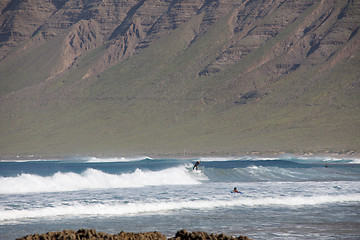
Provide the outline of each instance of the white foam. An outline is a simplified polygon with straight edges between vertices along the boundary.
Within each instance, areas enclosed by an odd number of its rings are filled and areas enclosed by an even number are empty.
[[[252,156],[242,156],[240,157],[203,157],[198,160],[200,160],[204,162],[211,162],[215,161],[218,162],[235,161],[250,161],[248,160],[256,161],[273,160],[279,160],[279,158],[262,157]]]
[[[271,157],[270,157],[251,155],[228,157],[203,157],[198,159],[204,162],[219,161],[227,162],[225,161],[237,161],[235,160],[244,161],[262,161],[281,160],[285,160],[298,162],[313,163],[313,162],[318,163],[347,163],[360,164],[360,159],[356,158],[341,158],[326,156],[314,156],[316,155],[308,156],[299,156],[288,154],[281,154],[283,155],[279,155]]]
[[[258,199],[247,199],[241,202],[241,205],[248,206],[270,206],[268,205],[274,206],[274,205],[287,207],[288,206],[299,206],[318,205],[329,204],[349,202],[360,202],[360,194],[351,194],[347,195],[329,195],[313,196],[307,197],[303,196],[287,197],[279,197],[281,198],[270,197]],[[235,202],[229,204],[237,205]]]
[[[148,171],[136,169],[135,172],[116,175],[107,173],[90,168],[80,174],[71,172],[66,173],[58,172],[51,176],[46,177],[30,174],[22,174],[15,177],[0,177],[0,194],[32,193],[33,192],[53,192],[72,191],[90,189],[119,188],[127,188],[151,186],[170,185],[181,185],[200,184],[196,177],[188,172],[184,167],[175,167],[159,171]]]
[[[303,156],[299,157],[295,157],[295,159],[302,160],[306,162],[310,162],[336,163],[347,163],[358,164],[360,163],[360,159],[356,158],[346,157],[342,158],[338,157],[324,156]]]
[[[359,164],[360,164],[360,159],[352,159],[352,162],[350,163]]]
[[[146,159],[152,159],[146,156],[140,156],[138,157],[130,157],[124,158],[126,157],[114,158],[102,158],[92,157],[86,160],[86,162],[90,163],[94,163],[111,162],[127,162],[140,161]]]
[[[258,166],[248,166],[250,167],[246,167],[249,169],[258,169]]]
[[[204,162],[223,161],[231,161],[236,159],[237,158],[227,157],[203,157],[198,159],[203,162]]]
[[[291,207],[301,207],[311,205],[319,205],[352,202],[360,202],[360,194],[340,195],[336,196],[330,195],[326,195],[307,197],[302,196],[288,197],[280,197],[276,198],[272,197],[262,198],[246,198],[239,195],[235,198],[233,194],[230,199],[213,200],[215,199],[199,200],[165,201],[147,202],[122,203],[88,204],[83,204],[75,203],[71,205],[61,205],[57,206],[32,209],[16,210],[0,210],[0,221],[9,221],[18,219],[47,217],[66,216],[100,215],[102,216],[113,215],[153,214],[162,214],[171,211],[185,209],[210,209],[222,207],[223,208],[229,208],[239,206],[247,207],[268,206]]]

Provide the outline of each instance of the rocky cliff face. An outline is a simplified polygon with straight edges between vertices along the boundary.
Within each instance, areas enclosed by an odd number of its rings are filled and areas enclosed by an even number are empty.
[[[245,74],[251,72],[266,76],[262,85],[277,80],[302,66],[322,64],[328,62],[321,70],[324,71],[349,58],[360,51],[360,37],[357,32],[359,27],[359,4],[355,1],[341,1],[335,0],[314,2],[314,1],[302,0],[304,1],[267,1],[260,5],[255,1],[246,2],[243,6],[235,8],[233,15],[229,22],[229,27],[232,31],[230,41],[213,61],[201,71],[199,75],[215,73],[233,66],[251,53],[255,54],[256,50],[263,51],[261,57],[247,65],[243,75],[239,75],[230,81],[230,87],[252,80]],[[269,49],[260,49],[268,43]]]
[[[198,9],[203,5],[202,1],[196,1],[188,3],[180,3],[165,1],[82,1],[75,0],[41,1],[32,0],[28,1],[12,1],[2,2],[0,19],[1,25],[0,31],[1,53],[0,58],[5,58],[11,49],[17,47],[34,39],[50,39],[57,35],[63,34],[65,36],[62,42],[62,62],[55,72],[61,72],[74,63],[77,57],[86,52],[92,51],[103,43],[107,49],[100,61],[101,67],[96,71],[101,71],[110,66],[133,54],[140,41],[142,48],[147,46],[157,36],[161,36],[162,32],[175,28],[195,14]]]
[[[148,0],[136,1],[90,1],[68,0],[40,1],[33,0],[25,1],[9,0],[2,2],[0,20],[0,57],[4,59],[13,53],[12,49],[17,49],[25,44],[31,46],[31,41],[50,40],[56,36],[64,35],[60,43],[61,53],[58,64],[51,69],[51,75],[55,76],[71,68],[79,57],[101,46],[105,48],[101,57],[91,66],[83,77],[87,77],[97,74],[142,50],[158,39],[187,22],[196,15],[203,14],[199,28],[195,29],[193,35],[194,40],[206,31],[207,27],[226,15],[230,16],[225,26],[228,30],[227,41],[215,58],[199,72],[200,76],[218,72],[228,68],[239,62],[250,53],[272,40],[278,38],[280,33],[291,31],[279,42],[275,44],[257,61],[248,66],[246,73],[261,67],[263,72],[271,73],[273,79],[295,70],[302,64],[306,62],[314,64],[324,61],[336,53],[338,57],[331,62],[324,70],[349,57],[354,52],[358,51],[359,41],[358,31],[359,27],[359,3],[355,1],[336,0],[312,1],[308,0],[294,1],[242,1],[214,0],[175,1]],[[269,62],[279,56],[283,58],[275,64]],[[298,19],[305,11],[309,11],[303,19]],[[27,47],[17,51],[19,55]],[[349,46],[342,47],[349,42]]]

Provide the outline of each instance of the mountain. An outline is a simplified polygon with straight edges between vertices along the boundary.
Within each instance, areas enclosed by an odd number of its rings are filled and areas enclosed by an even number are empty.
[[[233,154],[286,152],[291,153],[359,153],[360,142],[360,2],[355,0],[161,0],[74,0],[28,1],[6,0],[0,3],[0,135],[0,154],[2,158],[14,156],[114,155],[145,154],[175,155],[182,154]]]

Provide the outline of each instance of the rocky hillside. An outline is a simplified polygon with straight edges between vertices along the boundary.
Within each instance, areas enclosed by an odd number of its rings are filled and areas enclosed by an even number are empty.
[[[76,0],[28,1],[5,0],[0,3],[0,119],[1,127],[0,152],[1,156],[52,154],[177,154],[185,151],[194,154],[214,153],[279,152],[357,152],[360,146],[360,32],[360,2],[355,0],[238,0],[96,0],[88,1]]]

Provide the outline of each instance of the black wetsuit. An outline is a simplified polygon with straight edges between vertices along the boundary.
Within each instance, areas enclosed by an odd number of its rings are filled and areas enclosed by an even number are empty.
[[[198,166],[200,163],[200,161],[197,161],[194,166],[193,169],[194,171],[195,167],[197,171],[198,170]]]

